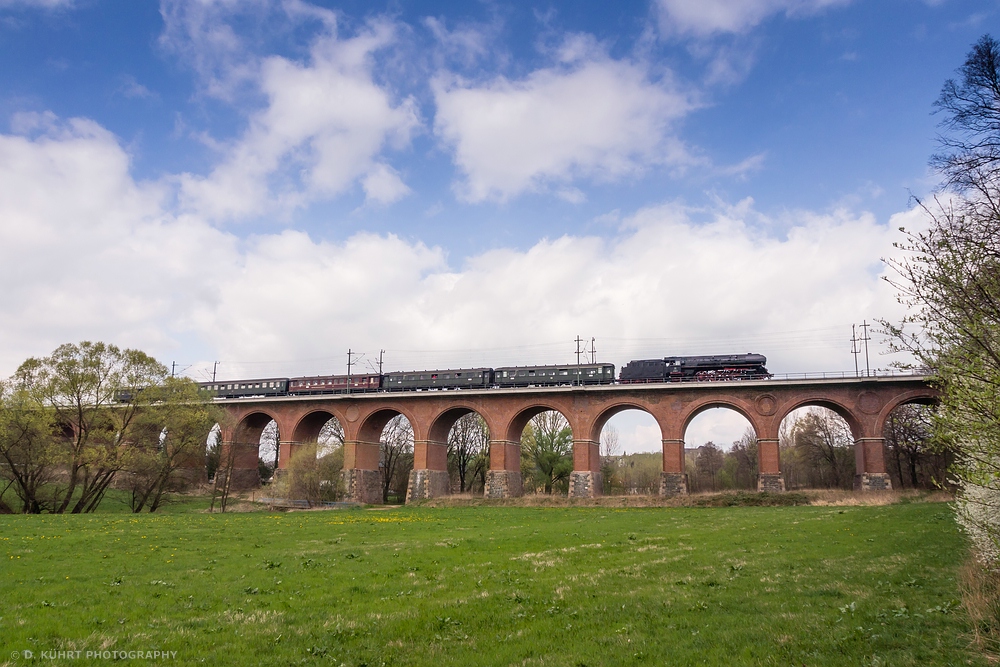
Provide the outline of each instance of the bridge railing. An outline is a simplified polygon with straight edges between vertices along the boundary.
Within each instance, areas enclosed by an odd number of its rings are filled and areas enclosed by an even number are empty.
[[[797,380],[820,379],[857,379],[891,377],[922,377],[931,374],[928,370],[874,369],[870,371],[836,371],[816,372],[773,374],[771,380]]]

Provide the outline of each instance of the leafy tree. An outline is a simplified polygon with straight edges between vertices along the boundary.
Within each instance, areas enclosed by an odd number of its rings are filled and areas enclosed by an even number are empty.
[[[222,416],[220,410],[199,394],[198,384],[190,379],[167,377],[162,385],[145,389],[150,404],[136,416],[130,447],[132,451],[126,470],[130,473],[131,505],[133,512],[140,512],[146,507],[150,513],[156,511],[162,503],[165,492],[189,482],[192,475],[201,475],[201,463],[205,454],[206,436]]]
[[[53,423],[63,425],[68,437],[67,446],[68,483],[57,495],[52,511],[62,513],[68,509],[74,513],[94,511],[120,470],[126,467],[131,451],[129,445],[135,419],[141,410],[149,405],[154,396],[147,389],[161,385],[168,374],[166,367],[139,350],[123,349],[102,343],[83,342],[78,345],[67,344],[59,347],[49,357],[28,359],[17,369],[14,382],[23,390],[35,409],[51,411]]]
[[[947,81],[935,106],[943,114],[941,144],[943,150],[930,161],[943,177],[944,194],[931,205],[921,204],[927,216],[926,230],[903,230],[906,240],[897,246],[902,256],[886,261],[898,275],[890,281],[912,313],[901,323],[882,323],[897,349],[911,352],[917,363],[933,372],[941,392],[940,404],[932,422],[936,443],[954,448],[958,454],[953,470],[961,486],[959,514],[982,558],[995,564],[1000,562],[1000,409],[1000,44],[987,34],[974,45],[960,71],[960,79]]]
[[[52,411],[38,405],[24,388],[9,382],[0,382],[0,476],[8,481],[5,490],[12,487],[20,501],[22,513],[37,513],[51,509],[52,502],[42,497],[43,489],[57,478],[58,469],[65,461],[64,435],[54,421],[54,415]],[[12,510],[4,503],[5,510]]]
[[[526,427],[522,435],[521,447],[522,451],[522,460],[528,463],[536,486],[543,488],[546,494],[552,494],[554,487],[568,487],[568,480],[573,468],[572,452],[573,444],[572,430],[562,415],[554,411],[546,411],[533,418]]]

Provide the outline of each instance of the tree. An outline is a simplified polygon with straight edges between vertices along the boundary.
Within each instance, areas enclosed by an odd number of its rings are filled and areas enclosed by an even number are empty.
[[[792,437],[795,447],[804,461],[808,462],[810,469],[809,481],[811,486],[842,488],[852,488],[855,462],[853,436],[848,425],[840,418],[828,410],[821,408],[814,408],[795,421],[792,430]]]
[[[42,490],[55,480],[59,466],[64,463],[65,453],[61,441],[63,435],[53,419],[53,413],[37,404],[23,387],[18,387],[10,382],[0,382],[0,478],[8,480],[4,490],[12,487],[20,501],[22,513],[39,513],[45,510],[51,510],[51,503],[42,497]],[[13,510],[4,502],[0,511]]]
[[[258,454],[258,473],[261,483],[265,483],[272,479],[279,465],[280,455],[280,436],[277,422],[272,420],[265,425],[260,435]]]
[[[732,448],[727,456],[734,461],[733,482],[737,488],[755,489],[759,470],[758,443],[755,431],[751,428],[747,428],[740,440],[734,442]]]
[[[391,491],[398,497],[404,496],[409,473],[413,466],[413,431],[409,422],[404,415],[398,415],[387,423],[383,430],[380,442],[380,467],[383,473],[383,502],[388,502]]]
[[[206,436],[222,416],[220,410],[199,393],[199,385],[190,379],[167,377],[161,386],[146,388],[150,404],[136,417],[131,444],[132,451],[126,469],[130,474],[131,508],[137,513],[148,507],[148,512],[155,512],[161,505],[165,492],[190,482],[192,475],[201,476],[201,464],[205,456]]]
[[[218,454],[218,460],[213,482],[212,499],[209,512],[214,513],[216,502],[219,502],[220,511],[224,513],[227,509],[229,497],[232,489],[232,483],[235,464],[240,446],[249,439],[246,425],[235,427],[232,432],[232,440],[228,443],[221,441],[221,434],[225,432],[227,423],[231,426],[234,422],[227,413],[223,418],[217,442]]]
[[[713,442],[709,442],[698,448],[698,452],[695,464],[698,474],[711,480],[713,490],[716,490],[717,482],[717,475],[724,465],[724,453]]]
[[[911,352],[917,364],[931,371],[940,390],[940,403],[932,422],[934,439],[939,445],[951,447],[958,453],[952,470],[960,484],[959,515],[982,559],[997,565],[1000,559],[1000,429],[1000,44],[987,34],[974,45],[960,71],[960,79],[947,81],[936,104],[937,112],[944,114],[940,144],[943,150],[930,160],[943,178],[943,193],[931,205],[918,202],[927,216],[926,230],[902,231],[906,239],[897,245],[902,257],[886,260],[898,275],[889,281],[896,287],[901,302],[909,306],[912,312],[900,323],[881,322],[896,349]]]
[[[887,457],[890,461],[890,469],[894,468],[894,483],[901,488],[908,486],[915,488],[936,488],[946,484],[946,470],[954,455],[949,449],[934,446],[932,429],[933,410],[931,406],[907,404],[898,407],[890,413],[884,428]]]
[[[619,465],[621,450],[619,432],[614,426],[608,425],[602,430],[600,441],[601,465],[604,493],[609,495],[615,487],[615,478]]]
[[[476,460],[489,447],[489,432],[485,420],[479,415],[475,413],[469,413],[459,418],[455,423],[448,436],[448,458],[459,478],[459,491],[464,493],[471,484],[470,471]]]
[[[78,345],[67,344],[59,347],[49,357],[28,359],[17,370],[14,381],[36,410],[50,411],[53,424],[62,425],[67,436],[66,461],[68,468],[67,487],[57,491],[52,510],[60,514],[68,509],[74,513],[91,512],[98,506],[119,471],[127,465],[133,423],[140,410],[149,405],[153,395],[147,389],[161,385],[168,374],[166,367],[139,350],[123,349],[102,343],[83,342]]]
[[[959,81],[947,79],[935,104],[936,112],[945,114],[940,126],[946,130],[938,139],[943,151],[931,157],[931,164],[943,177],[943,186],[968,195],[967,203],[987,205],[996,214],[997,195],[1000,184],[1000,44],[989,35],[984,35],[973,47],[959,71],[961,77]]]
[[[546,411],[532,418],[522,435],[521,447],[523,459],[530,464],[532,475],[536,485],[542,487],[546,494],[552,494],[554,487],[566,484],[573,469],[572,451],[573,445],[572,429],[560,413],[553,411]]]

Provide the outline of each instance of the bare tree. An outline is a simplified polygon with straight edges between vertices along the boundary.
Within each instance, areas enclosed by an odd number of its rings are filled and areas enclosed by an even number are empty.
[[[219,442],[220,454],[219,464],[214,479],[210,512],[214,512],[216,501],[219,501],[220,511],[224,513],[227,509],[229,497],[231,492],[234,469],[239,447],[249,438],[245,425],[234,429],[231,442]],[[224,418],[229,421],[228,414]],[[221,432],[226,432],[224,427]]]
[[[600,441],[601,465],[604,493],[610,494],[615,485],[615,479],[621,452],[619,433],[616,427],[607,424],[602,431]]]
[[[449,433],[448,442],[448,458],[454,467],[459,479],[459,490],[464,493],[471,484],[469,477],[470,470],[476,460],[489,447],[489,432],[485,420],[476,413],[468,413],[457,420]]]
[[[383,473],[383,502],[388,502],[391,490],[398,496],[405,494],[405,487],[411,469],[413,465],[413,434],[412,427],[404,415],[398,415],[387,423],[383,430],[380,440],[380,467]]]
[[[804,460],[810,464],[810,481],[813,486],[826,486],[842,488],[851,488],[853,484],[854,466],[854,451],[853,436],[846,422],[825,408],[811,408],[807,413],[796,421],[792,429],[794,445]]]
[[[712,442],[708,442],[698,448],[698,452],[695,464],[696,469],[701,476],[709,478],[711,481],[713,491],[717,489],[717,477],[725,462],[725,456],[721,449]]]
[[[733,475],[733,482],[736,487],[750,489],[755,487],[759,471],[758,442],[755,431],[751,428],[747,428],[740,440],[736,441],[727,456],[732,458],[735,463]]]

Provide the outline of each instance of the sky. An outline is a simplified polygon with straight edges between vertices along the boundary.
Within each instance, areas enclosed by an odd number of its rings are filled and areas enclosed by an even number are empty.
[[[912,199],[932,196],[939,178],[927,167],[939,130],[933,102],[978,38],[998,26],[1000,2],[946,0],[659,0],[608,2],[339,2],[286,0],[0,0],[0,376],[9,376],[26,357],[46,355],[61,343],[94,339],[142,349],[195,379],[269,377],[345,372],[349,349],[366,370],[382,356],[387,370],[573,362],[576,337],[595,340],[598,359],[610,363],[680,354],[761,353],[774,374],[853,370],[851,325],[903,317],[883,258],[898,256],[899,228],[919,229],[924,220]],[[730,417],[697,428],[687,441],[732,442],[744,428]],[[627,451],[659,446],[642,418],[620,423]],[[871,332],[870,367],[885,368],[893,361],[879,333]]]

